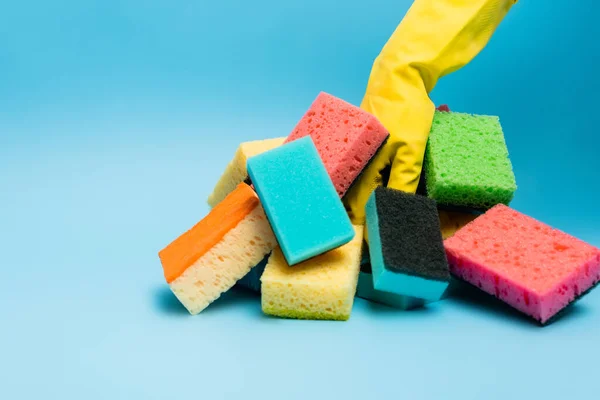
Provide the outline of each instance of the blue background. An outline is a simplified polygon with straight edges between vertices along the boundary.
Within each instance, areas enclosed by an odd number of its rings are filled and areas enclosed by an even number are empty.
[[[600,359],[600,289],[590,293],[554,324],[542,329],[502,304],[465,289],[427,309],[406,313],[356,300],[351,319],[347,323],[285,320],[263,317],[258,297],[235,289],[198,316],[190,317],[167,289],[156,252],[207,213],[206,198],[241,141],[287,135],[321,89],[359,105],[374,58],[409,7],[410,1],[390,0],[337,0],[171,1],[162,0],[46,1],[3,2],[0,8],[0,277],[0,398],[121,399],[212,398],[382,398],[437,399],[575,398],[594,394]],[[453,110],[500,115],[519,186],[513,207],[600,247],[598,190],[597,73],[598,1],[582,0],[571,2],[522,0],[513,8],[483,52],[468,66],[441,80],[431,96],[437,104],[448,103]]]

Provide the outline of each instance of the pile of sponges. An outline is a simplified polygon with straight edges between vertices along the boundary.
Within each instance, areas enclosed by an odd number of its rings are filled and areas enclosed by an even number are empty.
[[[452,276],[470,283],[542,323],[546,323],[600,281],[600,250],[565,233],[552,228],[509,207],[517,187],[499,117],[452,112],[445,106],[436,110],[425,152],[420,184],[416,194],[389,189],[383,181],[374,189],[366,207],[365,225],[352,224],[342,199],[390,136],[384,126],[371,114],[330,94],[320,92],[289,136],[242,143],[208,199],[211,210],[208,215],[159,252],[165,278],[174,294],[191,314],[198,314],[236,284],[259,293],[264,314],[285,318],[346,320],[350,317],[355,296],[404,310],[416,308],[444,298]]]

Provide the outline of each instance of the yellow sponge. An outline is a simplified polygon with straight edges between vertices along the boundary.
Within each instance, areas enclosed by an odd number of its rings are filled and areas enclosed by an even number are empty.
[[[450,211],[443,209],[438,209],[441,231],[443,240],[444,240],[452,236],[459,230],[475,219],[480,215],[474,214],[466,213],[462,212]]]
[[[246,168],[247,159],[282,145],[286,138],[282,137],[278,138],[252,141],[240,144],[233,158],[227,166],[208,199],[208,203],[211,208],[215,207],[219,203],[241,183],[245,181],[248,176]]]
[[[273,251],[261,279],[261,297],[262,309],[265,314],[288,318],[310,319],[348,320],[350,316],[356,291],[360,267],[363,236],[363,226],[354,226],[355,235],[353,240],[340,247],[290,267],[287,263],[279,247]]]

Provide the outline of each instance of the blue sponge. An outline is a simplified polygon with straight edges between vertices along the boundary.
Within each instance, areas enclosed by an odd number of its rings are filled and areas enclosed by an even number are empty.
[[[346,244],[354,238],[355,231],[341,200],[310,136],[306,136],[248,159],[247,164],[248,173],[258,195],[287,263],[291,266]]]
[[[366,222],[369,238],[369,247],[374,289],[431,301],[440,300],[448,286],[450,279],[450,273],[442,238],[439,219],[435,201],[423,196],[383,187],[377,187],[366,204]]]
[[[419,299],[412,297],[386,292],[380,291],[374,289],[372,275],[361,271],[359,274],[356,296],[366,300],[402,310],[409,310],[422,307],[427,303],[425,300]]]
[[[238,285],[256,292],[261,292],[261,283],[260,279],[264,271],[271,253],[269,253],[261,262],[251,269],[249,273],[247,274],[241,279],[237,281],[237,285]]]
[[[423,307],[428,302],[424,300],[412,297],[400,295],[392,293],[375,290],[373,283],[372,273],[369,256],[368,247],[364,245],[363,250],[363,258],[361,262],[361,268],[357,285],[356,296],[367,300],[399,309],[406,310]]]

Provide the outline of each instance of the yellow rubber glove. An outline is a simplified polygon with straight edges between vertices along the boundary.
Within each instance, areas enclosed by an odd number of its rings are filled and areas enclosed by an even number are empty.
[[[461,68],[473,59],[486,45],[499,24],[517,0],[415,0],[413,4],[374,62],[361,108],[375,115],[390,133],[390,138],[343,199],[351,219],[356,224],[364,224],[366,202],[375,188],[383,185],[381,171],[391,167],[387,187],[414,193],[419,181],[425,149],[433,118],[435,106],[428,96],[440,78]]]

